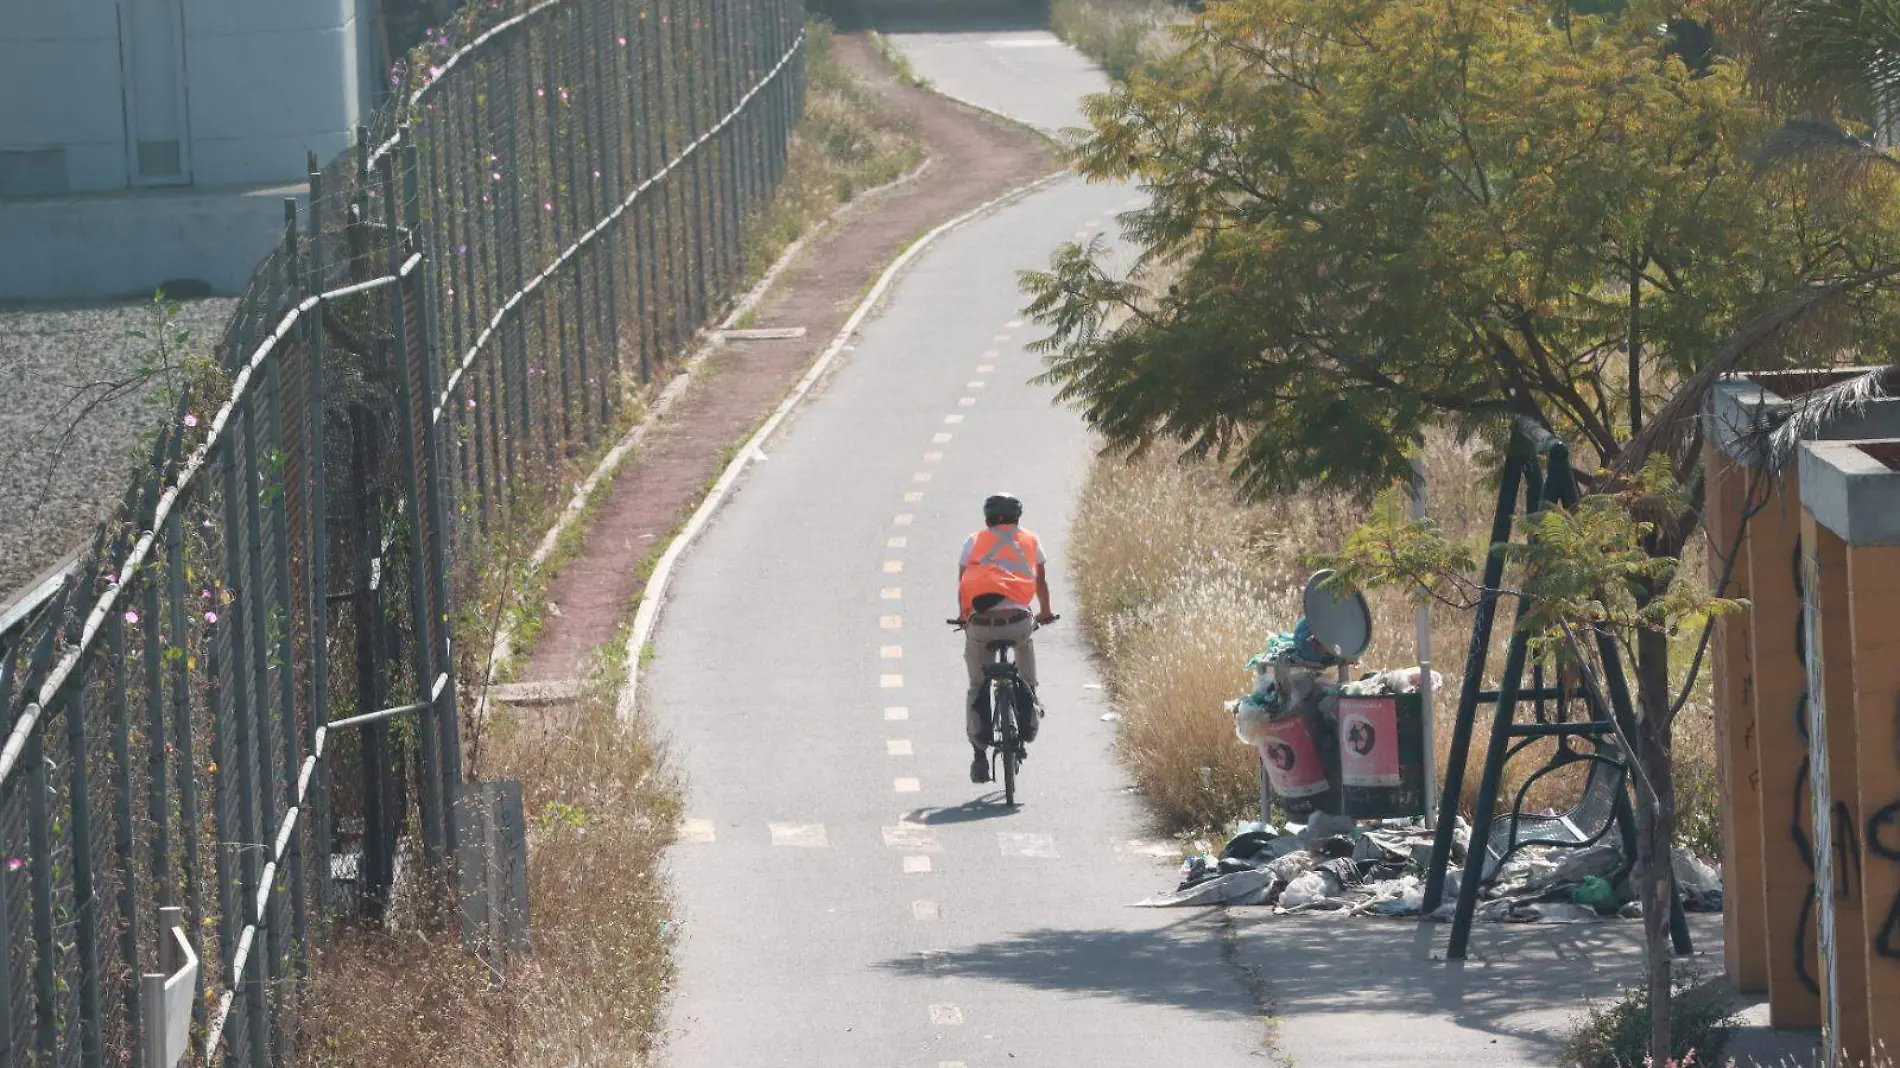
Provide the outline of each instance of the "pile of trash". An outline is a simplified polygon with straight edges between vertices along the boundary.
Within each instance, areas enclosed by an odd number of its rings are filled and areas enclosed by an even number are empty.
[[[1415,819],[1360,824],[1345,817],[1316,812],[1309,823],[1276,829],[1260,823],[1244,825],[1219,853],[1188,856],[1181,868],[1181,882],[1174,892],[1137,903],[1146,907],[1218,906],[1267,906],[1276,914],[1327,913],[1345,916],[1407,917],[1420,915],[1434,834]],[[1608,842],[1582,848],[1527,846],[1501,867],[1492,886],[1481,889],[1475,919],[1489,922],[1588,923],[1611,917],[1640,917],[1619,847]],[[1676,878],[1689,911],[1721,911],[1720,870],[1680,848],[1673,855]],[[1453,831],[1452,865],[1447,870],[1443,900],[1431,919],[1450,920],[1459,891],[1470,828],[1460,819]]]

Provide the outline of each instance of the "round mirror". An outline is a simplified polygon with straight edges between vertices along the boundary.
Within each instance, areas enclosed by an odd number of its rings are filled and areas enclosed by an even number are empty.
[[[1342,595],[1321,588],[1334,574],[1334,570],[1326,569],[1317,572],[1309,578],[1303,592],[1303,606],[1309,629],[1313,637],[1343,661],[1353,662],[1364,652],[1370,643],[1371,623],[1369,608],[1363,595],[1357,591]]]

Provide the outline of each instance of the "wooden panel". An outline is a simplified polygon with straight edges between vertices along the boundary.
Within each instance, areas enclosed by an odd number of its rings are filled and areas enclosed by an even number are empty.
[[[1744,612],[1721,618],[1714,627],[1711,666],[1723,841],[1724,945],[1727,974],[1742,993],[1759,994],[1768,990],[1768,955],[1763,895],[1762,816],[1755,708],[1753,703],[1752,616]],[[1710,445],[1704,449],[1709,488],[1705,527],[1708,536],[1711,582],[1719,582],[1730,553],[1736,556],[1724,595],[1745,600],[1749,595],[1748,538],[1737,540],[1750,474]]]
[[[1815,945],[1811,928],[1804,930],[1802,916],[1811,878],[1794,833],[1807,834],[1807,794],[1800,786],[1805,755],[1805,741],[1796,724],[1806,676],[1797,648],[1801,641],[1799,593],[1795,583],[1801,510],[1797,476],[1788,473],[1766,506],[1751,518],[1749,532],[1750,636],[1760,780],[1764,916],[1771,1023],[1777,1028],[1816,1028],[1821,1022],[1818,984],[1813,986]]]
[[[1890,1052],[1900,1049],[1900,956],[1900,929],[1886,930],[1890,924],[1900,924],[1900,546],[1849,547],[1847,552],[1853,649],[1853,683],[1858,746],[1857,769],[1863,864],[1859,878],[1866,963],[1866,1009],[1869,1019],[1869,1045]],[[1863,1049],[1849,1051],[1857,1060],[1867,1053]],[[1892,952],[1881,952],[1882,942],[1894,945]]]

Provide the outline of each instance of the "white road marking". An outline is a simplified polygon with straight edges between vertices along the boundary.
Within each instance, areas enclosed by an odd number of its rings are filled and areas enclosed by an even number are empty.
[[[912,524],[914,517],[911,513],[903,513],[895,516],[893,520],[893,525],[900,526],[908,526]]]
[[[985,360],[992,360],[997,359],[1000,355],[1000,350],[994,349],[984,350],[981,354],[981,358]]]
[[[911,741],[904,739],[890,739],[886,741],[887,749],[887,755],[895,757],[914,755]]]
[[[1012,320],[1005,324],[1005,328],[1011,330],[1019,329],[1024,325],[1024,321],[1020,320]],[[1090,222],[1085,225],[1095,225],[1095,222]]]
[[[907,547],[907,539],[904,537],[894,537],[887,540],[887,548],[894,549],[903,549]]]
[[[903,499],[905,503],[917,503],[921,501],[924,495],[922,491],[912,491],[904,494]]]
[[[959,399],[958,406],[968,407],[973,406],[977,403],[976,398],[967,396]]]
[[[918,483],[929,483],[932,479],[932,475],[928,472],[917,472],[913,474],[913,482]]]
[[[985,388],[986,384],[985,380],[973,380],[966,383],[966,388],[975,389]]]
[[[943,458],[943,453],[939,451],[931,451],[923,454],[923,460],[926,462],[940,462]]]
[[[903,654],[901,646],[893,645],[888,645],[880,648],[880,657],[883,659],[901,659]]]
[[[993,342],[1000,344],[1007,343],[1011,340],[1011,335],[1007,334],[1000,334],[993,337]]]
[[[884,674],[880,676],[880,686],[884,689],[901,689],[903,686],[903,676],[900,674]]]
[[[909,711],[907,707],[901,706],[891,706],[884,709],[884,719],[887,721],[904,721],[909,719]]]
[[[887,575],[894,575],[902,573],[904,569],[904,561],[900,560],[886,560],[884,563],[884,573]]]
[[[954,1026],[961,1025],[964,1021],[960,1008],[950,1004],[932,1004],[929,1009],[932,1023],[938,1026]]]
[[[697,844],[713,844],[716,840],[716,830],[713,821],[706,819],[689,818],[682,820],[679,826],[679,837],[681,842]]]
[[[1118,855],[1134,857],[1175,859],[1181,855],[1181,849],[1172,842],[1165,840],[1137,840],[1116,841],[1114,848]]]
[[[940,908],[936,902],[927,900],[917,900],[912,903],[912,910],[914,919],[925,922],[937,921],[940,917]]]
[[[954,438],[952,434],[945,432],[940,432],[933,435],[933,443],[942,444],[950,442]]]
[[[902,617],[897,615],[888,615],[880,618],[880,625],[881,629],[892,630],[901,629],[902,625]]]
[[[1051,836],[1038,834],[1014,832],[997,832],[997,839],[1000,851],[1006,856],[1052,859],[1059,858]]]
[[[920,782],[917,778],[898,778],[893,781],[893,788],[896,793],[913,793],[921,791]]]
[[[962,423],[965,417],[961,414],[952,414],[945,417],[944,422],[948,425],[954,425]]]
[[[881,599],[886,600],[901,600],[901,588],[883,588],[881,591]]]
[[[825,826],[820,823],[776,823],[769,823],[772,844],[776,846],[806,848],[828,848],[828,838]]]
[[[986,364],[977,365],[976,372],[985,374],[992,373],[995,369],[993,364]]]
[[[967,1068],[965,1062],[955,1061],[940,1062],[938,1068]]]
[[[922,825],[910,823],[901,823],[894,826],[886,826],[881,829],[884,843],[887,847],[906,850],[916,853],[933,853],[939,850],[939,844],[933,833]]]
[[[930,873],[933,869],[931,858],[927,856],[906,856],[902,863],[903,873],[910,874]]]

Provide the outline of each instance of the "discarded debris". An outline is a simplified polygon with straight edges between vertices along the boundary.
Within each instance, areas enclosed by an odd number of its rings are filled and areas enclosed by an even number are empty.
[[[1220,851],[1186,857],[1176,891],[1137,903],[1145,907],[1222,906],[1265,906],[1279,914],[1324,913],[1341,917],[1417,917],[1423,909],[1425,877],[1433,835],[1417,819],[1359,823],[1317,811],[1306,825],[1243,824]],[[1627,866],[1618,847],[1608,842],[1580,848],[1533,845],[1520,848],[1500,867],[1493,885],[1483,888],[1475,917],[1482,922],[1579,924],[1640,915],[1633,902]],[[1720,871],[1684,849],[1675,856],[1677,879],[1691,908],[1720,908]],[[1455,865],[1447,870],[1442,902],[1431,919],[1450,920],[1464,875]]]

